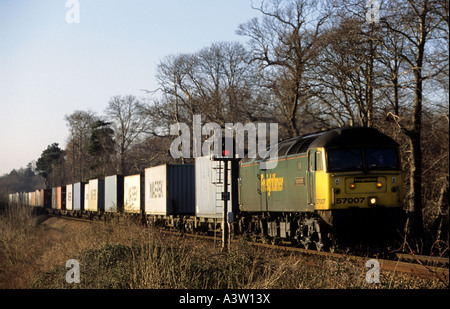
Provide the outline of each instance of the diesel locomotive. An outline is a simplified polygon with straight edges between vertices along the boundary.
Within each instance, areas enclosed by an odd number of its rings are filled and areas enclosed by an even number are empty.
[[[405,221],[405,213],[402,207],[403,196],[402,177],[398,145],[394,140],[373,128],[353,127],[344,127],[288,139],[279,143],[276,168],[270,168],[269,159],[253,158],[245,158],[240,162],[239,189],[239,204],[240,213],[239,228],[241,232],[259,234],[273,241],[284,240],[294,241],[307,248],[312,247],[322,250],[339,246],[357,245],[385,246],[394,242],[402,233]]]

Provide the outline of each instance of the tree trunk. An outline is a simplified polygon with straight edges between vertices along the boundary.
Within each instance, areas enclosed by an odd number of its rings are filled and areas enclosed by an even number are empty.
[[[419,44],[416,60],[416,67],[414,68],[415,86],[415,97],[413,109],[412,120],[413,125],[412,129],[407,131],[411,153],[410,189],[410,198],[408,208],[408,212],[409,221],[408,232],[410,241],[415,244],[418,251],[422,249],[421,247],[423,235],[423,220],[422,211],[423,207],[422,198],[422,162],[421,139],[422,115],[422,68],[424,49],[424,44]]]

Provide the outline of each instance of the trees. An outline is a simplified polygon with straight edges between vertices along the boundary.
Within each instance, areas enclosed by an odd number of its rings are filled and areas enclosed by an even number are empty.
[[[245,122],[249,120],[254,121],[265,116],[261,109],[268,107],[264,98],[264,92],[260,90],[256,67],[249,64],[249,54],[242,44],[234,42],[217,42],[192,54],[171,55],[162,60],[158,66],[158,71],[156,76],[162,97],[158,101],[157,106],[151,112],[155,118],[164,119],[165,123],[181,122],[191,124],[194,115],[201,114],[205,122],[213,122],[223,125],[227,122]]]
[[[65,116],[70,132],[69,139],[66,148],[68,182],[81,182],[111,174],[127,174],[130,166],[135,164],[128,162],[130,149],[148,134],[152,134],[153,122],[144,103],[134,96],[114,96],[110,100],[103,116],[97,116],[93,111],[77,111]]]
[[[71,114],[64,116],[70,131],[69,140],[66,147],[67,162],[69,167],[67,173],[69,174],[68,178],[70,182],[80,182],[89,180],[90,176],[90,168],[92,159],[88,152],[91,133],[92,131],[92,126],[98,118],[93,111],[83,111],[77,110]]]
[[[124,175],[128,173],[128,165],[127,159],[129,155],[129,151],[132,146],[142,138],[144,134],[151,132],[152,124],[145,107],[143,103],[134,96],[130,95],[125,96],[115,96],[111,98],[105,111],[107,120],[111,121],[111,125],[114,131],[114,135],[116,147],[116,159],[116,173]]]
[[[47,149],[42,152],[41,157],[37,160],[36,165],[36,170],[44,179],[47,187],[52,187],[60,185],[61,183],[65,183],[65,175],[63,166],[64,162],[64,150],[60,149],[58,143],[53,143],[47,147]]]
[[[298,0],[285,2],[278,0],[262,1],[259,7],[253,7],[263,15],[261,22],[255,18],[250,21],[239,26],[237,34],[249,37],[249,46],[251,53],[251,61],[258,63],[265,85],[272,93],[277,105],[279,113],[279,121],[285,126],[288,136],[299,135],[300,131],[298,118],[299,112],[309,105],[312,95],[311,82],[311,69],[320,49],[320,41],[328,15],[319,13],[320,7],[318,1]]]
[[[212,122],[224,127],[226,123],[241,123],[262,121],[273,122],[274,108],[269,104],[270,98],[266,90],[260,87],[257,67],[249,63],[249,54],[242,44],[234,42],[217,42],[192,54],[171,55],[162,60],[158,66],[157,78],[159,86],[158,90],[152,93],[161,93],[161,97],[155,100],[155,104],[148,108],[148,113],[162,130],[167,134],[169,126],[174,123],[184,123],[192,128],[194,115],[200,115],[204,123]],[[180,160],[185,163],[184,158]]]
[[[96,120],[92,125],[92,131],[90,137],[88,152],[92,157],[92,164],[90,167],[93,177],[97,178],[115,172],[111,167],[114,157],[114,152],[115,142],[113,138],[115,132],[110,128],[111,123],[100,120]]]
[[[335,11],[333,26],[322,37],[321,50],[314,67],[315,91],[314,95],[317,107],[313,116],[329,126],[336,124],[341,126],[348,125],[357,125],[373,127],[377,106],[374,102],[380,101],[380,93],[377,88],[380,82],[380,75],[382,71],[378,62],[379,56],[379,43],[377,43],[378,29],[371,25],[366,25],[364,21],[347,12]]]
[[[30,192],[42,188],[45,184],[43,180],[40,176],[35,173],[36,167],[36,162],[34,161],[27,164],[26,168],[14,169],[8,174],[0,176],[0,199],[4,196],[6,197],[8,193],[17,192]]]
[[[248,64],[248,54],[244,47],[239,43],[219,42],[204,48],[195,54],[197,61],[195,77],[199,96],[199,112],[205,116],[205,120],[214,122],[224,126],[226,122],[245,122],[248,118],[249,111],[255,111],[254,106],[252,109],[252,95],[253,83],[250,81],[253,76],[253,67]],[[260,107],[265,103],[258,102]]]
[[[412,76],[411,80],[413,92],[413,104],[409,117],[410,121],[401,121],[402,117],[395,115],[396,111],[390,113],[391,119],[395,121],[407,138],[411,155],[410,159],[409,178],[410,185],[408,205],[408,210],[410,214],[410,229],[415,238],[419,239],[423,238],[423,225],[422,210],[423,206],[422,183],[422,168],[423,164],[422,147],[422,130],[424,98],[424,82],[438,75],[448,73],[448,52],[439,51],[436,45],[430,46],[435,40],[440,40],[441,31],[445,33],[445,27],[441,25],[447,21],[446,37],[448,45],[448,2],[446,7],[442,1],[427,0],[415,1],[410,0],[406,1],[390,1],[388,9],[392,14],[381,21],[383,27],[389,32],[401,37],[408,44],[402,49],[393,49],[388,44],[384,44],[385,48],[408,66]]]

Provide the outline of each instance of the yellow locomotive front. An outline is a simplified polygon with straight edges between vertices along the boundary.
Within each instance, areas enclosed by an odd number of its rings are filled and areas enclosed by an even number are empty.
[[[310,173],[314,173],[314,180],[315,210],[332,229],[333,237],[343,243],[378,243],[382,245],[390,243],[395,239],[399,240],[403,231],[405,220],[405,213],[403,209],[403,184],[399,152],[397,142],[376,130],[367,128],[350,129],[338,130],[338,134],[315,141],[309,151],[315,153],[315,165],[321,169],[310,167]],[[310,161],[314,157],[310,154]]]
[[[402,185],[402,177],[398,155],[398,150],[394,147],[362,147],[356,148],[338,148],[319,151],[323,154],[323,164],[325,168],[321,171],[316,171],[316,210],[324,210],[345,209],[353,207],[362,208],[371,208],[379,206],[388,207],[402,207],[403,194]]]

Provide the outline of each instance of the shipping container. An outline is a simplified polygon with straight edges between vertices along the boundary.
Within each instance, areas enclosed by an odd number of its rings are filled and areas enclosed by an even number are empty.
[[[145,213],[155,215],[194,215],[195,211],[195,168],[193,164],[187,164],[183,165],[177,164],[168,164],[145,169]]]
[[[57,209],[57,187],[53,187],[52,190],[52,197],[51,208],[53,209]]]
[[[104,181],[105,211],[108,212],[112,212],[123,211],[124,195],[124,180],[123,176],[119,175],[114,175],[112,176],[105,177]]]
[[[56,204],[56,209],[60,209],[65,210],[66,208],[66,188],[65,186],[61,186],[56,188],[57,189]]]
[[[33,206],[34,208],[36,201],[35,191],[31,192],[30,193],[31,197],[30,204],[29,206]]]
[[[85,187],[85,183],[78,182],[73,185],[73,210],[82,210],[86,209],[84,207],[85,196],[84,193]]]
[[[198,218],[223,218],[223,213],[224,201],[222,198],[222,194],[224,191],[224,162],[211,160],[210,156],[204,156],[195,158],[195,213]],[[229,194],[228,207],[228,212],[238,213],[238,195],[237,184],[238,162],[228,162],[228,190]]]
[[[35,206],[37,207],[41,207],[41,190],[36,190],[35,193]]]
[[[68,184],[66,187],[66,209],[69,210],[73,210],[73,184]]]
[[[87,209],[86,207],[86,210],[95,211],[104,210],[104,179],[94,179],[89,181],[89,205]]]
[[[131,212],[138,213],[142,212],[144,199],[143,188],[144,177],[138,173],[137,175],[133,175],[124,177],[124,212]]]
[[[89,200],[89,192],[90,194],[89,187],[89,183],[85,183],[84,186],[84,210],[88,210],[90,209]]]
[[[47,208],[51,208],[52,206],[52,189],[42,189],[41,192],[41,203],[42,207]]]

